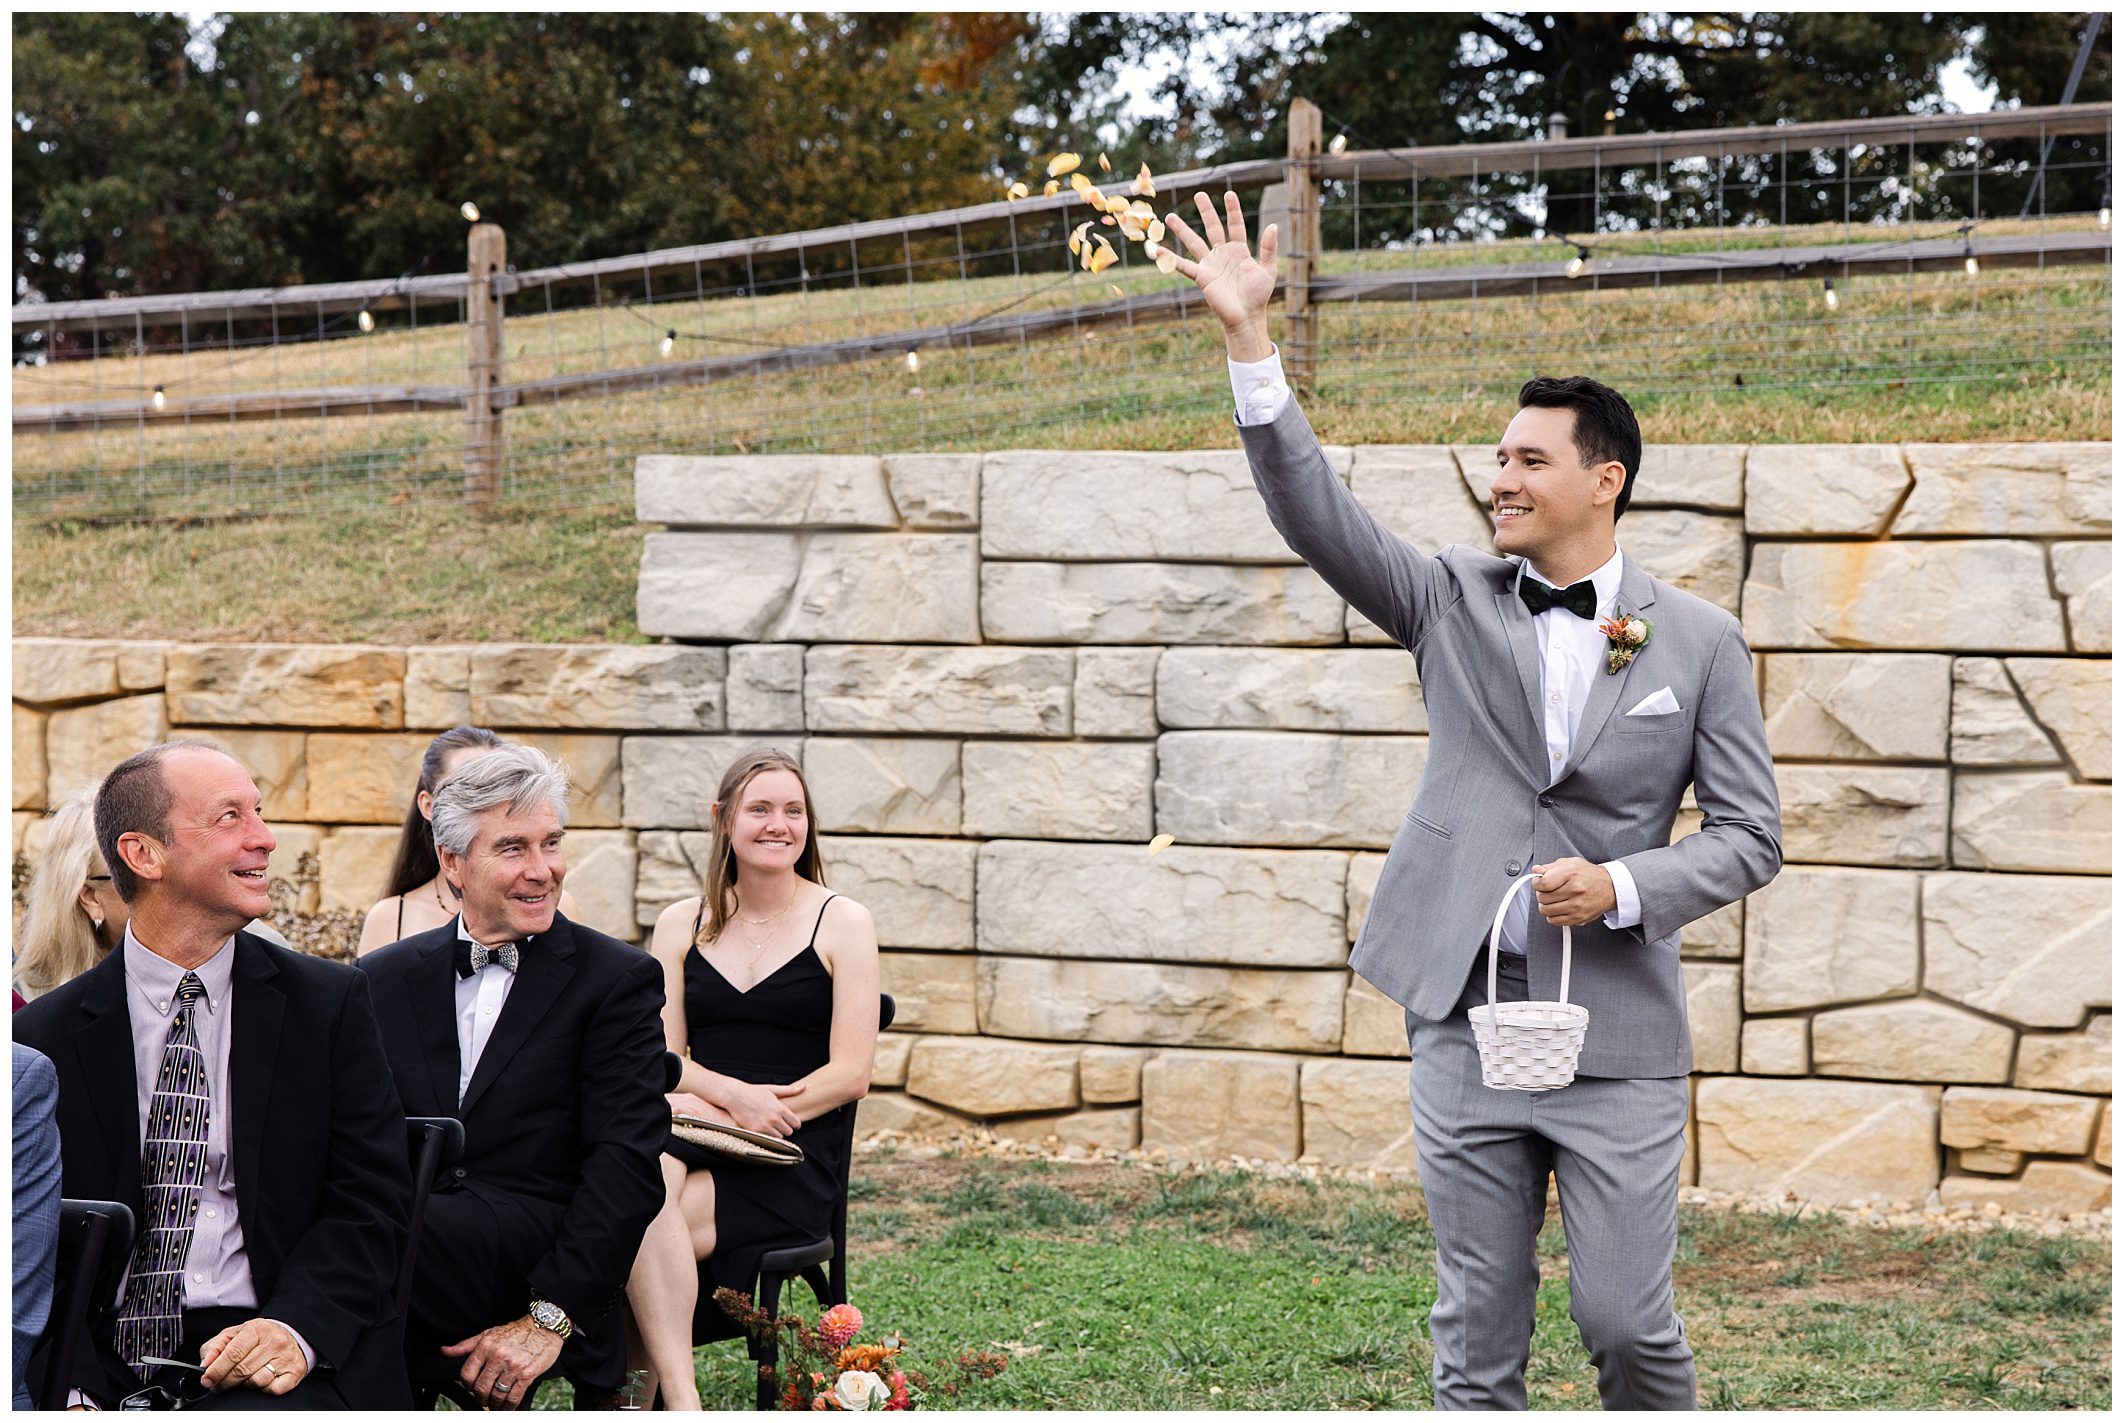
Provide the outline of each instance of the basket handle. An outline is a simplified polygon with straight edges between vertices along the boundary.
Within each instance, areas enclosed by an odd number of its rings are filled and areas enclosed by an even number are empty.
[[[1497,999],[1498,946],[1505,917],[1515,893],[1534,879],[1536,875],[1531,871],[1514,880],[1503,895],[1495,915],[1488,942],[1488,1001],[1491,1008],[1493,1023]],[[1559,1000],[1569,1002],[1572,945],[1572,928],[1568,925],[1562,925],[1563,955]]]

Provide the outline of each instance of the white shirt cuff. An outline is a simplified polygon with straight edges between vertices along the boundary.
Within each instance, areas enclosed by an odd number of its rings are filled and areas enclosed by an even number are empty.
[[[1616,897],[1616,908],[1603,916],[1604,923],[1611,929],[1635,927],[1642,922],[1642,908],[1640,898],[1631,873],[1621,861],[1609,861],[1601,866],[1611,877]]]
[[[1243,363],[1227,360],[1228,372],[1234,398],[1237,422],[1243,426],[1273,423],[1292,395],[1280,362],[1280,351],[1272,350],[1271,355],[1259,361]]]

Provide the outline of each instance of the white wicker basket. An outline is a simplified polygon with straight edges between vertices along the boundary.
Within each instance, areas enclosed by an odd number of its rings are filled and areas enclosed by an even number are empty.
[[[1513,881],[1500,902],[1489,938],[1488,1003],[1470,1009],[1469,1019],[1478,1048],[1484,1085],[1498,1090],[1543,1091],[1565,1086],[1573,1080],[1588,1021],[1587,1010],[1568,1001],[1572,943],[1572,928],[1564,926],[1560,1001],[1497,1002],[1498,945],[1503,923],[1514,893],[1534,878],[1531,872]]]

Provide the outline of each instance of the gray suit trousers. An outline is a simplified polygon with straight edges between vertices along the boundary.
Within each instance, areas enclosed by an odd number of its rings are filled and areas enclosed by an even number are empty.
[[[1697,1375],[1673,1297],[1671,1268],[1676,1244],[1678,1182],[1688,1101],[1688,1078],[1579,1078],[1564,1088],[1534,1094],[1484,1087],[1467,1009],[1486,1000],[1486,951],[1452,1015],[1434,1022],[1409,1014],[1415,1139],[1421,1181],[1437,1242],[1437,1299],[1431,1314],[1436,1407],[1450,1410],[1523,1409],[1538,1280],[1537,1245],[1552,1170],[1558,1185],[1569,1257],[1571,1312],[1596,1367],[1602,1403],[1608,1409],[1695,1409]],[[1525,998],[1524,960],[1500,958],[1499,1001]]]

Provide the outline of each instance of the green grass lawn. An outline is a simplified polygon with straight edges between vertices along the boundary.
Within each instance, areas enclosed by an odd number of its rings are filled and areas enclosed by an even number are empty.
[[[1012,1409],[1268,1409],[1429,1408],[1427,1313],[1433,1298],[1432,1241],[1415,1187],[1072,1164],[861,1156],[853,1180],[851,1280],[869,1340],[890,1329],[906,1334],[910,1363],[931,1365],[972,1347],[1010,1356],[1005,1374],[922,1406]],[[1833,1220],[1683,1211],[1675,1279],[1707,1409],[2108,1409],[2111,1399],[2108,1243],[1994,1231],[1990,1234],[1881,1232]],[[1570,1319],[1564,1238],[1553,1211],[1541,1242],[1542,1274],[1529,1383],[1535,1409],[1598,1408],[1597,1383]],[[749,1407],[752,1377],[735,1341],[699,1350],[704,1404]],[[566,1389],[548,1389],[538,1406],[565,1407]]]

